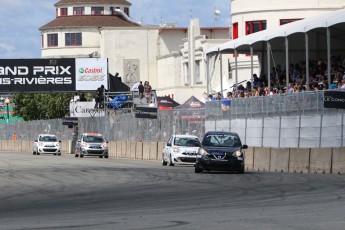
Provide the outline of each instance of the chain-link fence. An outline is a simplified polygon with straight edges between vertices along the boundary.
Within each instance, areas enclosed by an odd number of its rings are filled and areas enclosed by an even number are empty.
[[[19,122],[0,124],[0,140],[10,140],[15,132],[18,139],[27,140],[34,140],[39,133],[49,133],[58,135],[63,140],[74,140],[76,132],[80,134],[84,132],[94,132],[101,133],[110,141],[167,141],[172,134],[192,134],[201,138],[207,130],[237,131],[246,140],[252,140],[254,146],[264,146],[269,142],[267,137],[274,133],[274,138],[279,137],[273,145],[279,147],[289,145],[285,141],[284,136],[293,139],[294,145],[303,146],[308,140],[299,139],[309,132],[318,133],[319,137],[313,137],[323,141],[326,127],[321,129],[329,119],[319,118],[326,115],[340,115],[335,119],[329,118],[337,122],[333,125],[331,123],[328,127],[334,127],[326,132],[333,132],[343,146],[344,128],[344,109],[328,109],[323,107],[324,99],[323,91],[261,97],[232,99],[230,111],[225,112],[221,111],[221,101],[206,102],[206,109],[172,110],[158,110],[157,119],[151,119],[135,118],[135,113],[126,113],[102,117],[78,118],[78,130],[62,125],[62,119],[42,121]],[[307,121],[317,119],[312,129]],[[294,127],[285,127],[285,120],[287,126],[293,122]],[[308,124],[308,128],[301,128],[304,124]],[[311,119],[303,117],[312,117],[316,117]],[[292,135],[286,136],[290,131]]]
[[[94,132],[101,133],[110,141],[167,141],[170,136],[175,133],[178,134],[184,133],[193,134],[201,137],[204,132],[205,118],[204,109],[195,109],[191,110],[167,111],[158,111],[158,115],[157,119],[151,119],[135,118],[135,113],[125,113],[116,115],[101,117],[78,118],[78,129],[76,130],[63,125],[61,119],[53,120],[22,122],[9,123],[0,125],[0,140],[11,140],[15,132],[18,140],[34,140],[38,134],[45,133],[56,134],[62,140],[72,140],[74,132],[78,131],[79,135],[85,132]]]
[[[231,101],[231,109],[229,113],[221,111],[221,101],[216,101],[206,102],[206,120],[217,120],[226,118],[230,119],[262,117],[270,117],[293,116],[307,115],[336,114],[341,114],[345,112],[341,109],[334,109],[324,108],[324,91],[316,91],[312,92],[308,92],[267,96],[258,97],[236,98]]]

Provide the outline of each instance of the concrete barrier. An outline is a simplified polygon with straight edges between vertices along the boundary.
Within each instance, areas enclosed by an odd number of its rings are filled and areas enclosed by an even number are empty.
[[[157,153],[157,160],[160,161],[162,160],[162,153],[164,148],[166,144],[166,142],[158,142]]]
[[[136,142],[128,142],[130,143],[129,150],[129,158],[131,159],[135,159],[136,157]]]
[[[270,167],[270,171],[273,172],[288,172],[289,170],[289,162],[290,152],[288,148],[272,148],[271,150]]]
[[[116,157],[116,142],[109,142],[108,145],[108,153],[109,157]]]
[[[150,142],[143,142],[143,158],[141,159],[146,160],[150,160]]]
[[[345,174],[345,148],[335,148],[333,149],[332,162],[332,173],[335,174]]]
[[[291,148],[270,148],[250,147],[245,152],[245,170],[253,170],[277,172],[318,173],[322,173],[345,174],[345,148],[331,148],[311,149],[307,148],[303,149]],[[110,157],[161,161],[162,151],[166,143],[164,142],[108,142]],[[0,140],[0,150],[5,151],[20,151],[32,154],[32,141],[28,140]],[[70,139],[62,142],[62,154],[70,154],[70,152],[66,150],[72,148]]]
[[[158,158],[158,151],[157,153],[158,147],[158,143],[156,142],[150,142],[150,160],[157,160]]]
[[[291,148],[290,150],[289,167],[289,172],[294,173],[309,173],[309,167],[310,153],[310,148],[304,149]]]
[[[309,173],[331,173],[332,163],[332,149],[330,148],[324,148],[320,149],[311,149],[310,154],[310,163],[309,168],[310,166]]]
[[[270,148],[255,148],[254,155],[254,170],[261,171],[269,171],[270,163]]]
[[[118,158],[121,158],[122,156],[122,146],[121,142],[117,141],[119,142],[116,142],[116,155],[114,155]]]
[[[136,143],[136,147],[135,158],[137,159],[141,159],[142,161],[143,157],[143,142],[138,142]]]
[[[126,157],[127,153],[126,155],[127,149],[126,150],[127,146],[127,142],[123,141],[119,142],[121,143],[121,158],[126,158]]]
[[[255,151],[254,147],[249,147],[249,148],[245,150],[245,170],[253,170],[254,168],[254,149]]]
[[[130,155],[131,147],[130,146],[131,142],[124,142],[126,143],[125,150],[125,158],[130,159],[131,153]]]

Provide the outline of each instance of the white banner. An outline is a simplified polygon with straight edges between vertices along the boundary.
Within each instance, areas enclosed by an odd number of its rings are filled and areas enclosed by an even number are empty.
[[[95,104],[94,100],[93,102],[86,101],[88,102],[81,102],[77,101],[79,102],[70,102],[70,117],[104,117],[105,115],[105,111],[101,109],[94,109]]]
[[[96,90],[102,85],[104,85],[105,89],[108,89],[108,74],[107,59],[103,58],[80,58],[76,60],[76,91],[92,91]]]

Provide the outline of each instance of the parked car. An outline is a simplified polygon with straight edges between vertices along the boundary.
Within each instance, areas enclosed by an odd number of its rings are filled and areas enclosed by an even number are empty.
[[[173,166],[176,164],[190,164],[194,165],[196,161],[196,155],[198,154],[198,150],[201,145],[200,140],[197,136],[191,135],[172,135],[164,148],[162,154],[162,164],[165,165],[169,164],[169,166]]]
[[[97,156],[100,158],[104,158],[102,157],[108,158],[108,146],[107,144],[109,143],[101,134],[97,133],[83,133],[78,141],[77,141],[75,149],[75,157],[93,156]]]
[[[58,139],[57,136],[50,134],[39,134],[38,136],[35,140],[33,144],[33,155],[38,155],[48,153],[48,154],[61,155],[61,140]]]
[[[242,145],[239,135],[237,133],[231,132],[210,131],[205,134],[202,140],[201,147],[197,156],[195,167],[195,173],[200,173],[204,170],[209,171],[215,170],[216,171],[231,171],[233,172],[244,173],[245,166],[244,155],[244,149],[248,149],[248,145]]]

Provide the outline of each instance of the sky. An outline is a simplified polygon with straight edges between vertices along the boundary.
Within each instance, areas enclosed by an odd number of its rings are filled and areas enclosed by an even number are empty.
[[[55,19],[55,9],[54,4],[60,0],[1,0],[0,15],[0,59],[20,59],[41,58],[41,36],[39,28],[49,22]],[[162,23],[174,23],[178,27],[188,27],[190,18],[199,18],[201,27],[212,27],[215,25],[218,27],[228,27],[230,23],[230,0],[129,0],[132,4],[130,10],[131,18],[144,24],[153,25],[158,25]],[[220,15],[215,18],[215,10],[220,11]]]

